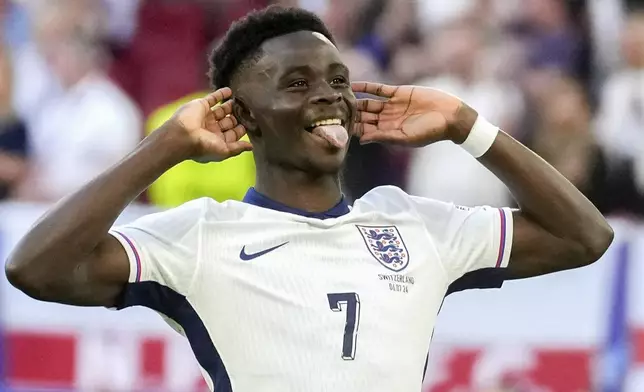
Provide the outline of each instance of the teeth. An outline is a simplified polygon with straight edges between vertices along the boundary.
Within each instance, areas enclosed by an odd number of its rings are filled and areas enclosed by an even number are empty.
[[[322,120],[314,123],[310,126],[314,127],[326,125],[341,125],[342,123],[342,121],[341,120],[336,118],[337,119],[332,119]]]

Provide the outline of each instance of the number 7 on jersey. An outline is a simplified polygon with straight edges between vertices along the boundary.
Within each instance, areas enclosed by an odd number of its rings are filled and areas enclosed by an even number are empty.
[[[342,307],[344,306],[346,310],[346,321],[344,331],[342,350],[342,358],[345,360],[354,360],[355,358],[356,343],[360,314],[360,301],[357,293],[350,292],[348,293],[331,293],[327,294],[330,308],[335,312],[339,312],[343,310]]]

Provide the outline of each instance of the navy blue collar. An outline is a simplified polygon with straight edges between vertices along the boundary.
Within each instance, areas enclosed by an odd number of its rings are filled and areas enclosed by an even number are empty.
[[[344,196],[337,205],[326,211],[322,212],[311,212],[290,207],[273,200],[258,192],[251,186],[247,192],[243,200],[243,202],[257,206],[298,215],[306,217],[320,219],[337,218],[350,212],[350,208]]]

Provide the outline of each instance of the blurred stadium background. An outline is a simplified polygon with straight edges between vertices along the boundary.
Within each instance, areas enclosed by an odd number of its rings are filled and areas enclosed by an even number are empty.
[[[507,283],[502,290],[459,293],[447,300],[438,321],[423,392],[644,392],[644,1],[623,0],[133,0],[0,0],[0,259],[4,260],[12,245],[49,206],[118,160],[167,118],[179,104],[207,90],[206,53],[235,18],[270,3],[298,5],[320,13],[336,35],[354,78],[438,87],[458,95],[554,165],[610,217],[616,231],[616,242],[602,260],[589,268],[526,281]],[[151,311],[136,309],[118,313],[100,309],[80,309],[36,302],[15,290],[2,277],[0,285],[2,340],[2,388],[19,391],[148,391],[187,392],[206,391],[188,346]],[[446,143],[411,151],[371,145],[352,149],[344,178],[346,195],[354,199],[378,184],[396,184],[415,194],[467,204],[512,205],[505,186],[455,146]],[[251,154],[220,164],[183,163],[166,174],[121,219],[126,220],[203,195],[221,200],[241,197],[255,179]],[[391,371],[396,371],[396,358],[391,358]]]

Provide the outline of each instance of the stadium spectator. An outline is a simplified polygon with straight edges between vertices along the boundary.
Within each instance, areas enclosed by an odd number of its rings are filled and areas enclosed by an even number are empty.
[[[14,63],[14,107],[19,116],[24,119],[30,128],[39,111],[48,102],[55,99],[63,92],[58,80],[51,70],[45,58],[46,52],[55,50],[59,42],[63,41],[77,29],[93,30],[97,33],[104,28],[99,11],[101,3],[97,0],[32,0],[22,2],[22,7],[14,7],[28,14],[28,39],[19,46],[15,47],[12,59]]]
[[[20,187],[20,197],[32,200],[57,200],[76,189],[119,160],[132,150],[141,138],[142,128],[140,113],[132,101],[111,81],[107,78],[102,69],[102,51],[97,36],[91,31],[77,29],[69,37],[52,45],[45,53],[47,63],[64,89],[64,93],[55,100],[50,102],[41,110],[29,132],[33,150],[33,163],[27,179]]]
[[[24,119],[28,126],[31,126],[34,119],[45,103],[57,97],[61,89],[55,77],[47,65],[42,52],[71,32],[75,23],[75,14],[69,10],[68,4],[60,2],[40,2],[35,6],[29,8],[30,22],[30,39],[14,51],[12,58],[14,74],[14,82],[13,101],[14,107],[19,116]]]
[[[27,149],[26,130],[23,123],[16,116],[12,104],[12,73],[8,50],[0,39],[0,201],[10,195],[13,189],[20,181],[26,170],[26,159]]]
[[[526,0],[522,8],[523,14],[516,27],[520,30],[529,50],[528,61],[535,66],[557,68],[566,73],[577,74],[579,70],[583,47],[580,32],[574,24],[568,9],[566,3],[558,0]]]
[[[598,122],[597,135],[602,144],[606,147],[612,161],[621,160],[639,160],[644,154],[644,11],[631,14],[622,33],[622,51],[624,62],[624,66],[609,77],[604,86],[600,104]]]
[[[623,213],[644,215],[644,193],[638,190],[634,180],[634,166],[625,160],[609,169],[606,154],[597,142],[592,132],[592,116],[587,98],[580,84],[572,78],[566,77],[554,78],[543,87],[548,90],[548,98],[541,100],[536,118],[538,118],[537,130],[531,143],[531,148],[555,167],[570,181],[575,185],[603,212],[608,214]]]
[[[358,48],[371,55],[377,63],[383,70],[387,68],[396,54],[397,50],[403,43],[416,38],[417,32],[417,24],[415,19],[416,3],[405,0],[358,0],[350,2],[342,0],[329,0],[326,9],[325,21],[329,24],[329,28],[337,37],[337,41],[341,47],[349,45]]]
[[[538,128],[533,140],[532,149],[556,168],[570,181],[581,189],[589,189],[593,186],[592,169],[602,165],[598,165],[601,154],[590,131],[591,116],[589,106],[580,85],[571,78],[561,77],[555,77],[543,88],[548,91],[548,96],[542,99],[536,116],[539,120]]]

